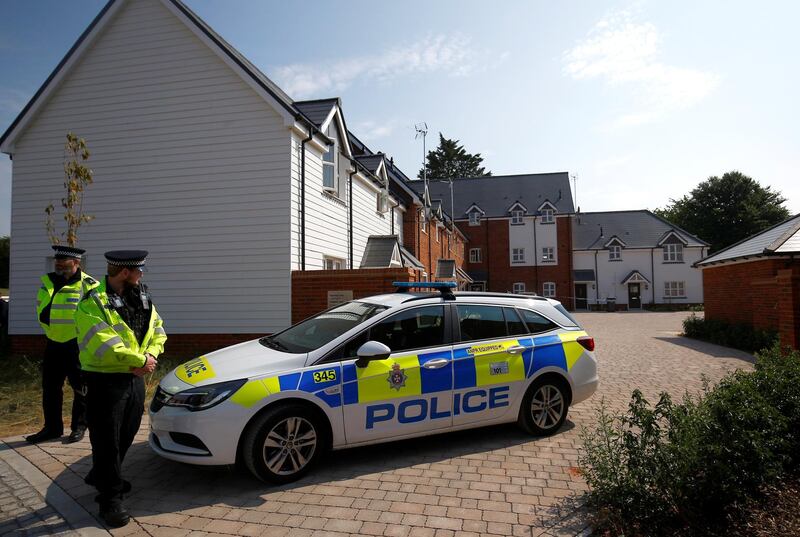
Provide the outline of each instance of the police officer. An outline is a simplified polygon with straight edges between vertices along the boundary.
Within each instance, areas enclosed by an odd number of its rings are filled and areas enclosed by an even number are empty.
[[[107,252],[105,256],[108,264],[107,275],[98,287],[85,295],[79,304],[76,316],[81,365],[87,381],[88,422],[93,460],[93,467],[84,481],[97,488],[101,518],[111,527],[125,526],[130,518],[122,502],[123,494],[130,490],[130,483],[121,478],[121,468],[124,458],[140,426],[144,408],[145,389],[143,375],[154,370],[167,338],[161,318],[151,300],[147,287],[140,282],[148,252],[136,250]]]
[[[42,430],[26,437],[27,442],[34,443],[61,437],[63,433],[62,411],[64,379],[68,379],[74,393],[72,411],[71,432],[68,438],[69,443],[80,441],[84,436],[86,428],[86,411],[85,390],[80,367],[78,346],[76,338],[75,313],[81,296],[98,285],[97,281],[80,269],[80,261],[85,250],[68,246],[54,245],[55,257],[55,271],[41,277],[41,286],[38,292],[36,308],[38,319],[45,333],[47,340],[42,367],[42,398],[44,418],[44,426]]]

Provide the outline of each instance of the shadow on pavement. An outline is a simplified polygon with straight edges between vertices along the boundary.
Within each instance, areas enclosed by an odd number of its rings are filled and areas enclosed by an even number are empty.
[[[745,361],[749,363],[755,363],[754,356],[746,352],[731,348],[722,346],[707,342],[682,336],[655,336],[654,339],[687,348],[704,354],[712,357],[733,359]]]
[[[331,484],[372,474],[445,461],[451,459],[530,443],[533,438],[510,424],[439,434],[418,438],[329,452],[310,474],[297,482],[284,485],[272,485],[259,481],[245,469],[233,466],[197,466],[166,460],[152,452],[146,442],[138,442],[131,447],[123,467],[123,476],[132,482],[133,489],[125,499],[125,503],[133,517],[180,512],[217,505],[229,506],[233,508],[256,508],[268,502],[270,494],[314,485]],[[82,480],[91,466],[91,456],[86,456],[66,468],[53,482]],[[97,507],[94,501],[95,490],[85,485],[69,493],[93,516],[97,516]],[[568,420],[555,437],[575,428],[575,424]]]

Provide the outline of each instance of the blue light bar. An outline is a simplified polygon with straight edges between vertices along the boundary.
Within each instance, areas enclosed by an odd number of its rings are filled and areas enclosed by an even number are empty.
[[[392,285],[400,289],[410,289],[414,288],[425,289],[452,289],[457,287],[457,282],[393,282]]]

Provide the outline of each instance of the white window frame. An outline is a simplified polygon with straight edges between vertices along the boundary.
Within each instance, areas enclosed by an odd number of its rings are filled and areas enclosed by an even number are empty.
[[[424,210],[420,210],[419,214],[420,222],[420,228],[421,232],[427,234],[427,224]]]
[[[663,245],[663,261],[666,263],[683,263],[683,244],[679,243],[672,244],[667,244]]]
[[[469,252],[469,255],[470,263],[481,263],[482,261],[482,255],[481,248],[471,248]]]
[[[377,202],[377,209],[376,209],[379,214],[384,214],[389,212],[389,195],[385,190],[381,190],[376,194]]]
[[[617,245],[611,245],[608,247],[609,251],[609,261],[621,261],[621,246]]]
[[[512,248],[511,256],[511,263],[525,263],[525,248]]]
[[[336,142],[334,141],[329,150],[324,153],[322,157],[322,181],[323,189],[328,192],[337,196],[338,198],[339,192],[338,167],[338,147]],[[333,185],[327,185],[325,181],[325,169],[331,169],[332,173]],[[330,155],[332,159],[330,161],[325,158]]]
[[[541,224],[553,224],[555,217],[555,211],[551,208],[545,208],[541,210]]]
[[[514,210],[513,212],[512,210],[511,224],[514,225],[519,225],[524,223],[523,216],[524,218],[524,211],[520,210]]]
[[[343,270],[347,267],[344,259],[334,257],[330,256],[323,256],[323,270]]]
[[[664,298],[686,298],[685,289],[685,281],[664,281]]]
[[[438,224],[434,224],[435,231],[434,236],[437,243],[441,242],[440,241],[440,233],[439,226]]]
[[[469,225],[472,226],[476,226],[480,225],[481,216],[479,212],[476,210],[469,213]]]
[[[548,298],[552,298],[556,296],[556,282],[543,282],[543,296]]]
[[[512,288],[514,294],[520,294],[525,293],[526,288],[524,282],[514,282]]]
[[[542,248],[542,263],[550,263],[555,262],[555,248],[553,247],[547,246]]]

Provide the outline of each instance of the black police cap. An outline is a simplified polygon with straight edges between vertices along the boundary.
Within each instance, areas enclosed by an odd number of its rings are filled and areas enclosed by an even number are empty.
[[[81,259],[82,255],[86,252],[84,249],[77,248],[64,245],[52,245],[52,249],[55,251],[54,259]]]
[[[116,251],[110,251],[105,253],[105,257],[109,265],[131,268],[137,268],[144,269],[146,258],[148,256],[148,252],[143,250],[118,250]]]

